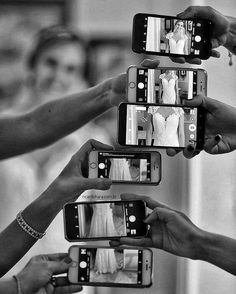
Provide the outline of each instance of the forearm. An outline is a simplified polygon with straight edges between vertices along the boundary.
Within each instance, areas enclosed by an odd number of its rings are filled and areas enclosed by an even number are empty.
[[[230,24],[229,28],[229,32],[228,35],[227,40],[224,46],[225,47],[231,52],[235,55],[236,55],[236,18],[231,17],[227,17],[227,20],[228,18]]]
[[[204,232],[203,237],[199,243],[199,250],[197,258],[201,260],[206,261],[219,267],[229,272],[234,275],[236,275],[236,240],[228,237],[211,233]]]
[[[111,94],[111,83],[112,79],[110,79],[96,86],[86,90],[78,94],[49,102],[34,110],[27,114],[13,118],[2,118],[0,121],[0,159],[2,159],[21,154],[46,146],[53,143],[59,139],[81,127],[94,118],[112,107],[109,99]]]
[[[15,278],[10,278],[12,279],[1,280],[0,283],[0,294],[17,294],[17,285],[15,280],[13,279]]]
[[[5,230],[0,233],[0,276],[2,276],[8,272],[24,255],[35,243],[37,240],[24,231],[19,225],[15,219]],[[55,191],[51,191],[49,186],[49,189],[43,193],[40,197],[33,202],[23,210],[22,215],[25,221],[33,228],[37,231],[42,233],[45,231],[61,208],[62,208],[63,204],[56,200],[57,193]]]

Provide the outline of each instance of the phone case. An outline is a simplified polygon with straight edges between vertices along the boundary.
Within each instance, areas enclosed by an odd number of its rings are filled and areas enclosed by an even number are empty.
[[[127,283],[117,284],[113,283],[109,283],[87,282],[79,282],[75,284],[79,284],[89,286],[108,287],[130,288],[148,288],[152,286],[153,274],[153,253],[151,249],[149,248],[145,248],[141,250],[148,250],[151,254],[150,264],[151,268],[150,280],[150,284],[146,285],[131,284]],[[76,247],[81,248],[93,248],[98,249],[96,248],[106,249],[111,248],[113,247],[103,246],[98,246],[86,245],[84,246],[74,245],[69,248],[69,256],[71,256],[71,254],[72,248]],[[127,247],[123,246],[119,249],[121,249],[140,250],[140,248],[132,247]],[[71,280],[69,274],[68,273],[68,277],[69,283]],[[120,248],[118,247],[117,247],[113,249],[118,249]]]

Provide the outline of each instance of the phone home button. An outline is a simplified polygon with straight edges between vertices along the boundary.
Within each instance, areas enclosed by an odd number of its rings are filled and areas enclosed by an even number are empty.
[[[71,267],[77,267],[77,262],[75,261],[73,261],[71,265]]]
[[[95,162],[91,162],[93,163],[90,163],[90,167],[93,169],[96,169],[97,168],[97,164]]]
[[[129,85],[129,87],[133,89],[134,87],[135,89],[135,83],[134,82],[130,82]]]

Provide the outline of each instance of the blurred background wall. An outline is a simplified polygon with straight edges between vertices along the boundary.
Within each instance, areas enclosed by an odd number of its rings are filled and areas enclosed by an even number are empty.
[[[51,24],[63,23],[74,29],[86,39],[88,47],[86,62],[86,83],[91,86],[108,77],[124,72],[129,65],[139,63],[144,57],[131,52],[131,42],[132,20],[134,14],[139,12],[174,15],[182,11],[191,4],[200,5],[210,5],[224,14],[236,16],[236,5],[234,0],[216,1],[158,0],[111,0],[19,1],[9,1],[0,1],[0,110],[7,111],[22,98],[21,92],[27,75],[26,62],[34,37],[38,30]],[[130,191],[148,195],[188,214],[193,221],[203,229],[227,235],[236,238],[236,183],[235,179],[236,165],[236,158],[235,153],[224,155],[213,156],[203,153],[191,161],[185,160],[181,154],[173,158],[168,158],[164,151],[160,151],[163,157],[162,162],[163,166],[162,181],[160,185],[154,188],[141,187],[129,187],[113,188],[115,193]],[[211,265],[197,261],[189,261],[155,249],[154,283],[150,289],[145,289],[145,293],[180,294],[205,294],[233,293],[236,286],[235,277]],[[208,71],[208,96],[236,106],[235,59],[233,67],[228,65],[228,52],[221,48],[221,59],[217,60],[212,58],[201,65]],[[1,211],[6,210],[5,214],[0,216],[1,228],[7,225],[18,211],[24,207],[36,194],[30,198],[25,197],[25,190],[21,192],[12,186],[11,178],[5,179],[2,175],[0,182]],[[98,288],[89,290],[101,293],[137,293],[136,289],[116,289]],[[4,188],[7,183],[14,193],[14,200],[4,198]],[[7,166],[14,177],[21,177],[14,160],[11,167]],[[167,57],[161,57],[161,66],[180,65],[172,63]],[[29,254],[41,253],[43,246],[37,246]],[[63,239],[63,249],[70,246],[61,233],[60,239]],[[116,112],[112,110],[107,115],[115,119]],[[113,131],[98,121],[108,133]],[[72,153],[68,152],[64,157],[69,158]],[[39,190],[46,189],[46,184],[41,186]],[[33,188],[26,193],[36,193]],[[55,221],[51,226],[57,226],[59,222]],[[12,202],[15,206],[14,211],[10,206]],[[5,162],[0,164],[3,170]],[[90,139],[83,135],[83,140]]]

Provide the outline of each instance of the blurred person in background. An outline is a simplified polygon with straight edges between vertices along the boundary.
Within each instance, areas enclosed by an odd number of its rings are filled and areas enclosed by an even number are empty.
[[[38,33],[36,41],[28,60],[29,70],[29,77],[20,98],[16,103],[14,108],[4,113],[18,113],[25,112],[43,103],[82,91],[88,86],[84,76],[86,57],[85,44],[77,35],[65,27],[58,25],[54,25],[43,29]],[[93,137],[101,140],[105,142],[109,141],[104,131],[99,128],[91,121],[77,132],[70,135],[55,144],[51,147],[0,163],[0,170],[1,201],[2,201],[0,216],[1,230],[8,224],[10,219],[14,218],[18,211],[27,204],[32,201],[35,196],[41,193],[50,182],[56,177],[59,172],[68,161],[73,153],[88,139],[88,134],[93,134]],[[62,214],[59,214],[56,219],[52,224],[46,237],[38,243],[31,253],[23,259],[22,263],[26,263],[30,256],[35,255],[39,252],[56,252],[58,249],[67,251],[68,247],[68,243],[64,240],[63,223]],[[17,265],[17,272],[23,265]]]

